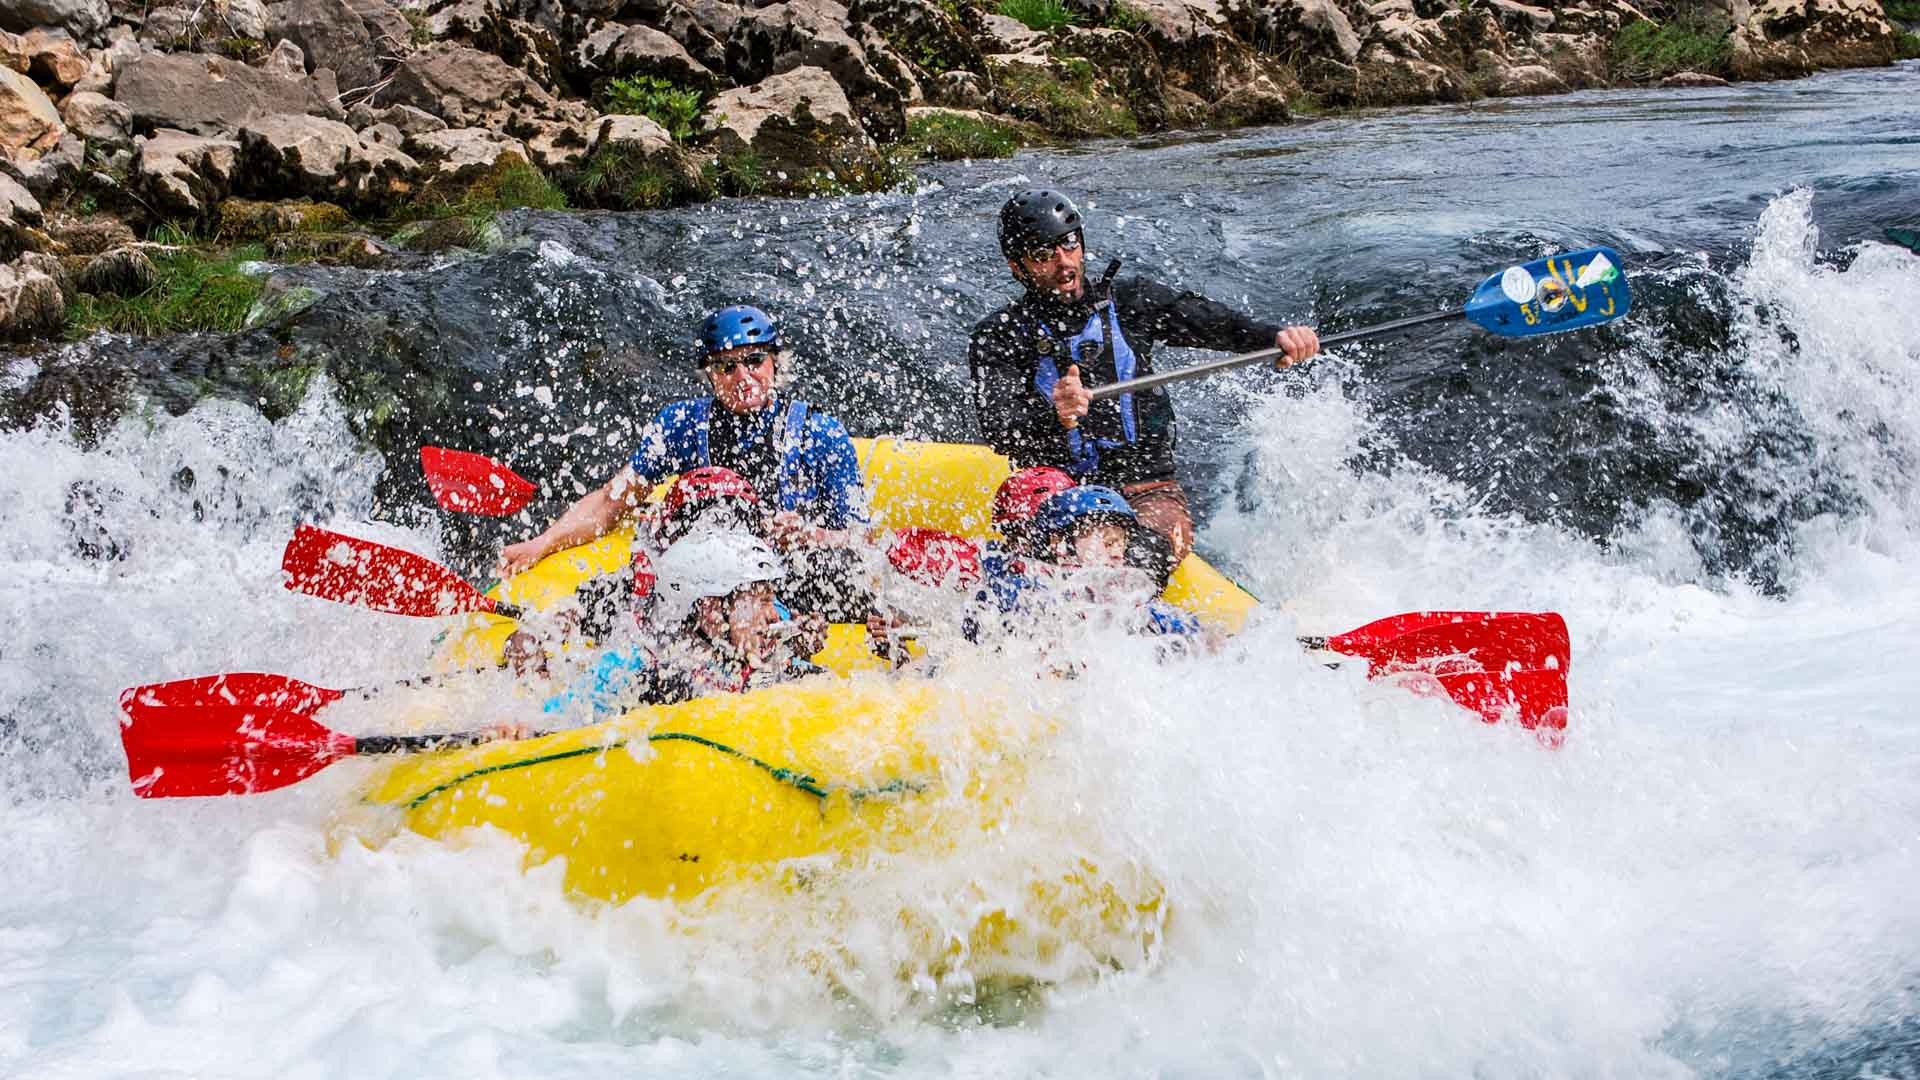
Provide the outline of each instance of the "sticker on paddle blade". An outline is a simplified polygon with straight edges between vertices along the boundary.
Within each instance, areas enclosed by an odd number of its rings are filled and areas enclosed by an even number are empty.
[[[1581,328],[1617,319],[1629,312],[1632,300],[1619,255],[1610,249],[1594,248],[1546,258],[1508,269],[1485,280],[1467,303],[1464,314],[1483,329],[1509,337],[1532,336]]]

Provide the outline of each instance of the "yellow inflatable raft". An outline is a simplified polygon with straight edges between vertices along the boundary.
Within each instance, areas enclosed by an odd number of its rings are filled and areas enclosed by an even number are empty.
[[[610,722],[536,738],[403,758],[376,774],[363,796],[368,805],[395,813],[404,827],[437,838],[488,825],[525,842],[529,864],[564,857],[568,889],[588,898],[688,897],[729,882],[795,883],[837,860],[928,846],[964,844],[1023,817],[1022,754],[1009,751],[1045,737],[1050,722],[1021,703],[969,700],[938,682],[882,675],[865,645],[863,627],[836,626],[821,661],[836,674],[748,693],[638,709]],[[857,439],[877,522],[890,526],[922,525],[988,537],[990,495],[1008,472],[1006,461],[983,447]],[[1033,878],[1026,897],[1056,920],[1095,917],[1104,924],[1154,922],[1161,901],[1151,884],[1100,871],[1076,854]],[[502,595],[537,609],[561,600],[584,576],[617,568],[627,559],[630,536],[618,535],[550,558],[504,586]],[[1239,629],[1255,601],[1198,557],[1188,558],[1165,595],[1228,632]],[[492,616],[475,616],[448,640],[443,659],[452,667],[496,660],[513,624]]]

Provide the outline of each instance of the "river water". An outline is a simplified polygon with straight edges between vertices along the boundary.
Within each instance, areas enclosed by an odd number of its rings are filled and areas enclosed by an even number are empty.
[[[1880,241],[1883,227],[1920,224],[1920,67],[1706,91],[1595,93],[1384,113],[927,169],[919,193],[803,202],[729,202],[657,215],[512,216],[507,252],[398,273],[290,272],[326,295],[286,325],[215,339],[92,342],[9,363],[0,381],[11,415],[42,418],[0,434],[0,866],[0,1074],[26,1076],[774,1075],[799,1069],[837,1074],[1920,1076],[1920,385],[1920,257]],[[921,864],[802,912],[720,903],[582,908],[498,838],[329,850],[329,820],[366,772],[356,761],[270,796],[166,802],[132,798],[117,740],[117,692],[136,683],[228,670],[277,671],[336,686],[416,672],[438,627],[293,597],[279,588],[279,550],[297,520],[325,522],[474,567],[516,523],[470,524],[426,511],[412,450],[431,441],[496,452],[548,485],[544,512],[605,475],[650,405],[688,390],[688,329],[707,306],[753,298],[788,318],[805,360],[798,387],[861,433],[968,439],[964,333],[1011,288],[992,251],[992,214],[1008,192],[1057,185],[1082,197],[1092,253],[1285,319],[1341,329],[1458,304],[1486,274],[1557,250],[1609,243],[1624,254],[1637,308],[1623,323],[1542,342],[1507,343],[1462,326],[1349,348],[1294,373],[1242,372],[1179,388],[1182,468],[1205,508],[1201,547],[1268,601],[1265,615],[1222,656],[1156,669],[1116,641],[1057,702],[1071,754],[1044,797],[1163,884],[1174,914],[1150,961],[1119,970],[1049,967],[932,976],[913,927],[939,922],[954,868]],[[1318,669],[1290,639],[1421,607],[1555,609],[1573,628],[1571,738],[1558,753],[1430,702]],[[448,699],[453,722],[510,707],[497,685]]]

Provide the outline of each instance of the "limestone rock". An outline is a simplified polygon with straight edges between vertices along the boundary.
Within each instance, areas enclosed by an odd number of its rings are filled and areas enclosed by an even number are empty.
[[[376,57],[402,58],[413,50],[413,26],[401,12],[384,0],[348,0],[349,6],[361,20],[370,37]]]
[[[160,213],[199,216],[230,190],[240,146],[238,141],[197,136],[184,131],[162,128],[149,137],[137,138],[132,177],[134,185]]]
[[[47,230],[49,237],[70,253],[80,255],[96,255],[117,248],[134,244],[137,239],[129,225],[114,217],[101,214],[84,218],[63,220],[56,225],[51,223]]]
[[[311,113],[329,115],[337,113],[337,104],[325,96],[326,80],[289,79],[233,61],[204,54],[157,55],[145,54],[128,64],[114,85],[114,99],[129,108],[136,131],[165,128],[185,133],[215,136],[234,133],[250,119],[278,113]]]
[[[1709,88],[1724,87],[1729,85],[1727,80],[1713,75],[1691,71],[1684,71],[1668,76],[1659,83],[1660,88]]]
[[[240,132],[241,156],[249,186],[256,192],[361,199],[405,188],[419,168],[416,161],[399,150],[362,140],[350,127],[339,121],[297,114],[275,114],[249,121]]]
[[[157,271],[149,257],[141,247],[131,243],[88,257],[74,275],[74,285],[79,291],[99,295],[137,295],[153,285],[158,277]]]
[[[1033,30],[1013,18],[995,13],[983,15],[979,46],[982,52],[998,55],[1036,53],[1044,52],[1049,42],[1048,34]]]
[[[439,117],[454,127],[484,126],[522,106],[538,112],[554,110],[556,99],[526,75],[492,55],[462,45],[438,43],[412,54],[396,70],[389,85],[378,97],[382,104],[407,104]]]
[[[87,75],[92,64],[83,49],[63,30],[37,28],[18,35],[0,31],[0,65],[30,76],[42,85],[60,89],[72,87]]]
[[[278,40],[269,54],[261,64],[261,69],[288,78],[296,79],[305,75],[307,69],[305,52],[301,47],[289,40],[283,38]]]
[[[464,178],[489,171],[502,154],[511,153],[527,159],[527,147],[519,140],[482,128],[452,128],[409,137],[405,144],[409,151],[427,163],[442,177]]]
[[[1512,0],[1475,0],[1493,11],[1505,30],[1526,34],[1545,32],[1553,29],[1556,17],[1553,11]]]
[[[269,7],[268,34],[274,38],[288,40],[299,46],[312,68],[330,68],[342,85],[349,90],[373,85],[380,77],[381,65],[374,49],[372,38],[361,19],[346,0],[285,0]]]
[[[928,72],[979,71],[982,67],[982,55],[973,37],[980,25],[974,7],[959,5],[957,10],[967,16],[974,16],[972,25],[933,0],[852,0],[847,12],[850,21],[879,29],[901,54]]]
[[[1363,43],[1351,22],[1334,0],[1281,0],[1258,7],[1248,39],[1255,47],[1273,53],[1318,53],[1333,56],[1350,63],[1358,57]],[[1411,13],[1411,0],[1400,0]]]
[[[674,145],[667,130],[649,117],[625,114],[615,114],[603,117],[594,125],[588,149],[589,156],[604,146],[620,142],[640,143],[652,150]]]
[[[548,171],[576,166],[586,159],[596,126],[593,122],[583,123],[569,121],[545,123],[525,140],[528,159],[543,171]]]
[[[90,92],[77,92],[68,96],[61,106],[62,115],[69,130],[88,141],[109,149],[130,145],[132,115],[128,107],[101,94]]]
[[[870,63],[866,50],[848,29],[847,9],[835,0],[785,0],[748,13],[737,22],[726,46],[728,74],[742,87],[762,81],[768,76],[810,66],[825,70],[839,83],[868,133],[879,141],[894,141],[905,128],[901,93]]]
[[[1553,70],[1542,64],[1508,66],[1498,74],[1494,90],[1496,94],[1503,97],[1540,95],[1563,93],[1568,89],[1564,80]]]
[[[609,78],[639,74],[657,76],[684,87],[710,92],[718,85],[714,73],[693,58],[681,44],[667,33],[650,27],[612,24],[583,39],[575,49],[574,60],[577,70],[590,77]]]
[[[64,134],[52,148],[35,156],[20,154],[0,157],[0,171],[9,172],[29,189],[45,199],[73,186],[84,163],[86,146],[84,140],[71,134]]]
[[[43,219],[43,208],[29,190],[4,172],[0,172],[0,257],[9,257],[23,249],[34,246],[28,235],[28,230],[40,225]]]
[[[65,300],[56,276],[22,260],[0,266],[0,339],[23,340],[55,334],[65,322]]]
[[[690,6],[677,2],[669,4],[660,21],[660,28],[679,43],[694,60],[710,71],[725,70],[725,45],[743,10],[722,0],[708,0]]]
[[[30,151],[32,156],[54,147],[65,133],[65,126],[52,102],[32,79],[9,68],[0,68],[0,149],[9,152]]]
[[[0,29],[22,32],[39,27],[63,30],[77,40],[92,41],[99,32],[107,27],[112,15],[107,0],[5,0],[0,6]]]
[[[722,93],[712,101],[703,117],[714,148],[723,155],[751,151],[778,184],[798,186],[808,177],[823,170],[836,174],[869,167],[876,154],[873,143],[862,127],[847,96],[830,73],[821,68],[803,67],[767,78],[756,85]]]

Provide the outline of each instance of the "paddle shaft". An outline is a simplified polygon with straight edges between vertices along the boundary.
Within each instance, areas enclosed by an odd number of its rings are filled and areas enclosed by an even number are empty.
[[[1231,369],[1257,364],[1284,355],[1284,349],[1275,347],[1204,362],[1176,370],[1158,373],[1095,388],[1090,391],[1090,400],[1098,401],[1121,394],[1148,390],[1164,385]],[[1320,344],[1323,348],[1416,326],[1464,318],[1464,308],[1410,317],[1321,337]]]
[[[498,738],[498,734],[482,732],[458,732],[438,735],[371,735],[354,737],[354,755],[373,755],[432,751],[472,746]]]

